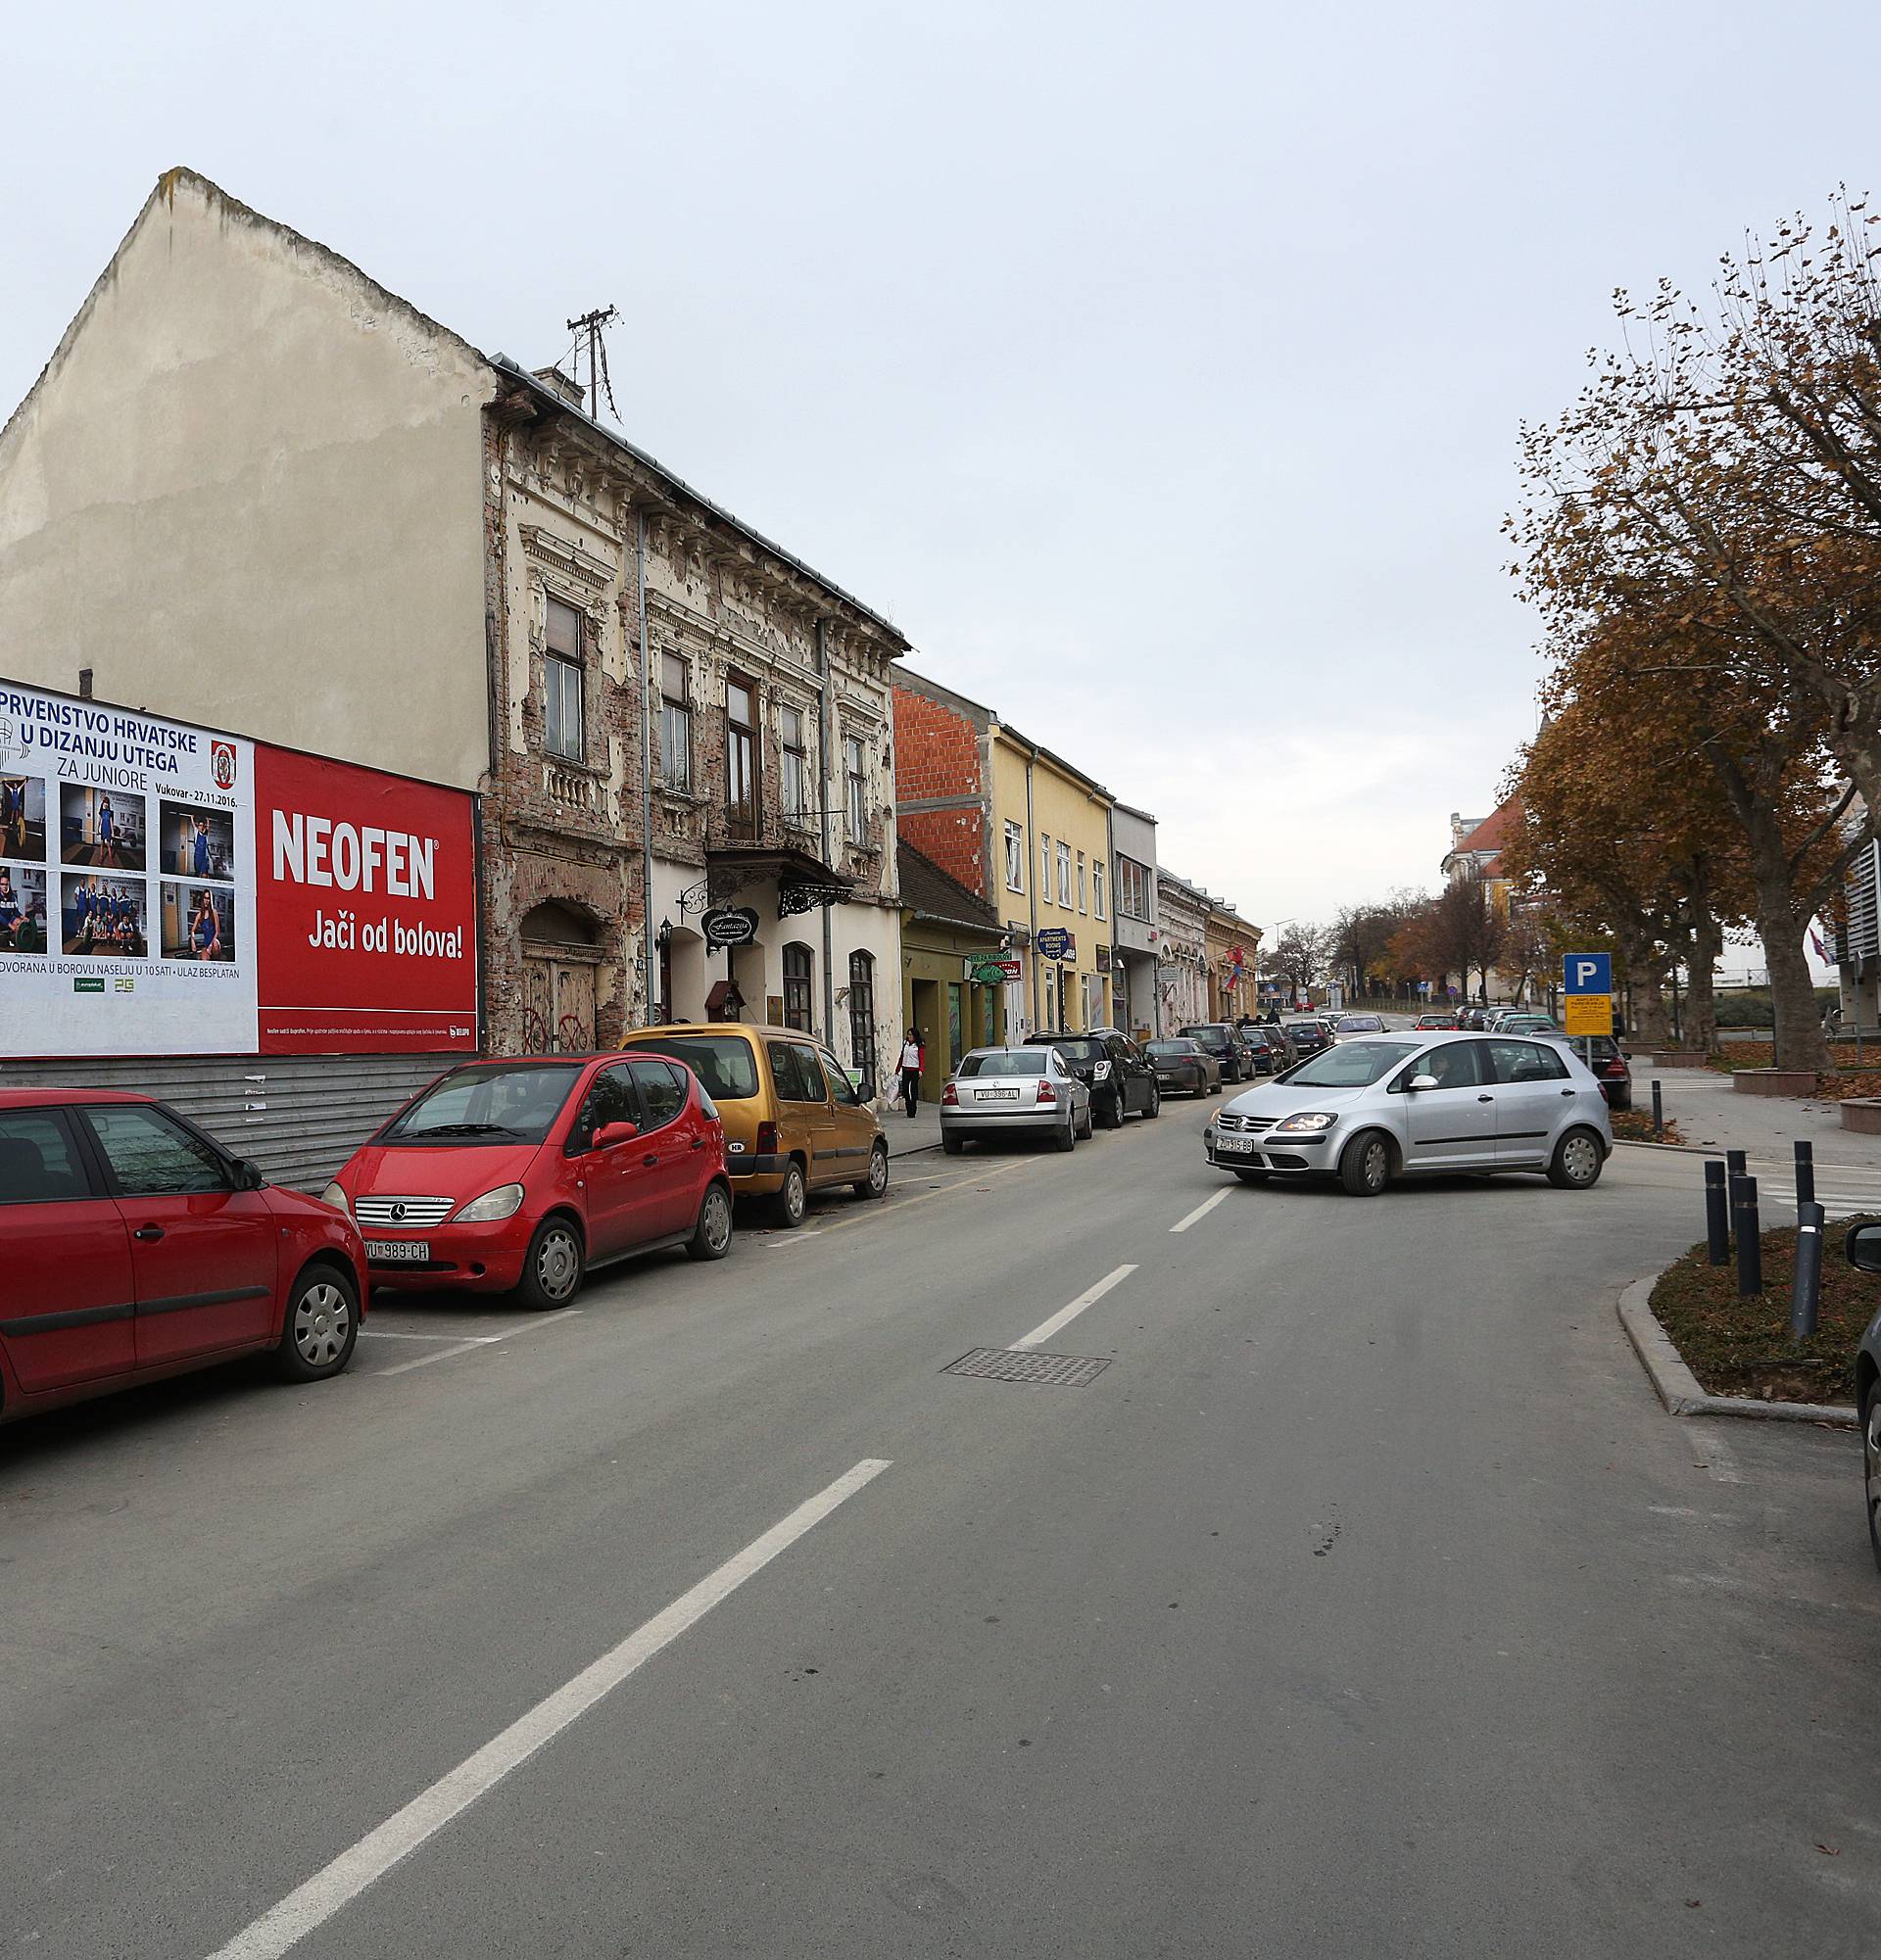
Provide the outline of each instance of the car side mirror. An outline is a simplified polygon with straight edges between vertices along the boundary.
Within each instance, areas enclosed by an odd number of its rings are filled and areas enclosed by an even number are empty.
[[[1881,1274],[1881,1223],[1868,1222],[1855,1225],[1848,1232],[1845,1243],[1846,1255],[1849,1263],[1862,1271]]]
[[[1411,1092],[1420,1092],[1435,1090],[1440,1086],[1438,1079],[1429,1074],[1420,1074],[1412,1077],[1407,1084],[1407,1090]]]
[[[593,1141],[593,1148],[603,1150],[634,1140],[640,1133],[638,1125],[629,1121],[617,1121],[603,1124],[595,1134]]]
[[[1631,1051],[1621,1048],[1619,1052],[1622,1059],[1630,1061],[1631,1057]]]
[[[230,1165],[235,1188],[242,1191],[255,1191],[265,1188],[266,1181],[259,1167],[249,1160],[237,1159]]]

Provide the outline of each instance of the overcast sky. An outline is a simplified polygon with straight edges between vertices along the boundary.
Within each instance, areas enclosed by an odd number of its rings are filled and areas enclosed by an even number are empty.
[[[1512,499],[1517,421],[1552,411],[1579,386],[1587,347],[1611,338],[1613,288],[1707,278],[1719,251],[1840,182],[1876,188],[1874,89],[1881,13],[1873,4],[1362,5],[746,5],[492,9],[38,7],[10,18],[0,238],[0,418],[25,391],[162,168],[181,163],[339,252],[477,345],[540,365],[562,355],[570,314],[617,303],[611,368],[625,431],[671,467],[900,624],[918,662],[1160,816],[1163,860],[1268,925],[1435,881],[1452,809],[1480,817],[1533,717],[1532,619],[1511,599],[1498,522]]]

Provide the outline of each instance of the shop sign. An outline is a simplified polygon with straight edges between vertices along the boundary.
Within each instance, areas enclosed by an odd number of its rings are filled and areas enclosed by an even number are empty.
[[[1053,927],[1042,929],[1037,934],[1035,944],[1038,955],[1047,961],[1062,962],[1076,958],[1075,936],[1066,929]]]
[[[701,922],[701,931],[706,943],[715,948],[728,948],[750,944],[756,940],[759,925],[758,914],[752,908],[721,906],[707,912]]]
[[[126,709],[0,682],[0,859],[12,902],[0,902],[0,988],[12,1053],[41,1056],[475,1051],[477,1041],[475,797]]]

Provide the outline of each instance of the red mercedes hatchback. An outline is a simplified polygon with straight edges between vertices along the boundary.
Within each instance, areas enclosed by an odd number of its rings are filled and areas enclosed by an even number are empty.
[[[0,1093],[0,1421],[261,1350],[274,1352],[282,1373],[302,1382],[337,1374],[352,1356],[365,1300],[364,1248],[351,1223],[309,1196],[268,1186],[256,1170],[175,1113],[149,1098],[110,1091],[11,1088]]]
[[[375,1285],[516,1292],[522,1304],[540,1310],[567,1305],[589,1267],[636,1254],[680,1245],[698,1259],[721,1259],[731,1247],[732,1210],[720,1115],[690,1069],[668,1058],[612,1054],[587,1057],[536,1057],[464,1064],[434,1081],[355,1153],[323,1195],[358,1221]]]

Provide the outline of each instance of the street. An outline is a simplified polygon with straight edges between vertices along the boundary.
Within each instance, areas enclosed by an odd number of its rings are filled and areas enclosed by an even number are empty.
[[[1616,1292],[1700,1235],[1699,1159],[1621,1147],[1586,1195],[1528,1179],[1409,1181],[1367,1203],[1324,1189],[1243,1188],[1200,1162],[1204,1104],[1176,1104],[1076,1152],[900,1157],[887,1203],[820,1200],[801,1232],[742,1230],[723,1265],[660,1256],[597,1275],[572,1311],[530,1319],[506,1303],[376,1304],[350,1373],[301,1390],[226,1367],[28,1421],[0,1438],[6,1933],[36,1960],[528,1955],[1869,1954],[1881,1933],[1881,1836],[1873,1806],[1881,1594],[1863,1540],[1855,1438],[1792,1425],[1677,1421],[1664,1415],[1615,1318]],[[1037,1349],[1109,1363],[1079,1387],[943,1373],[972,1349],[1009,1350],[1088,1297]],[[608,1656],[575,1700],[543,1704]]]

